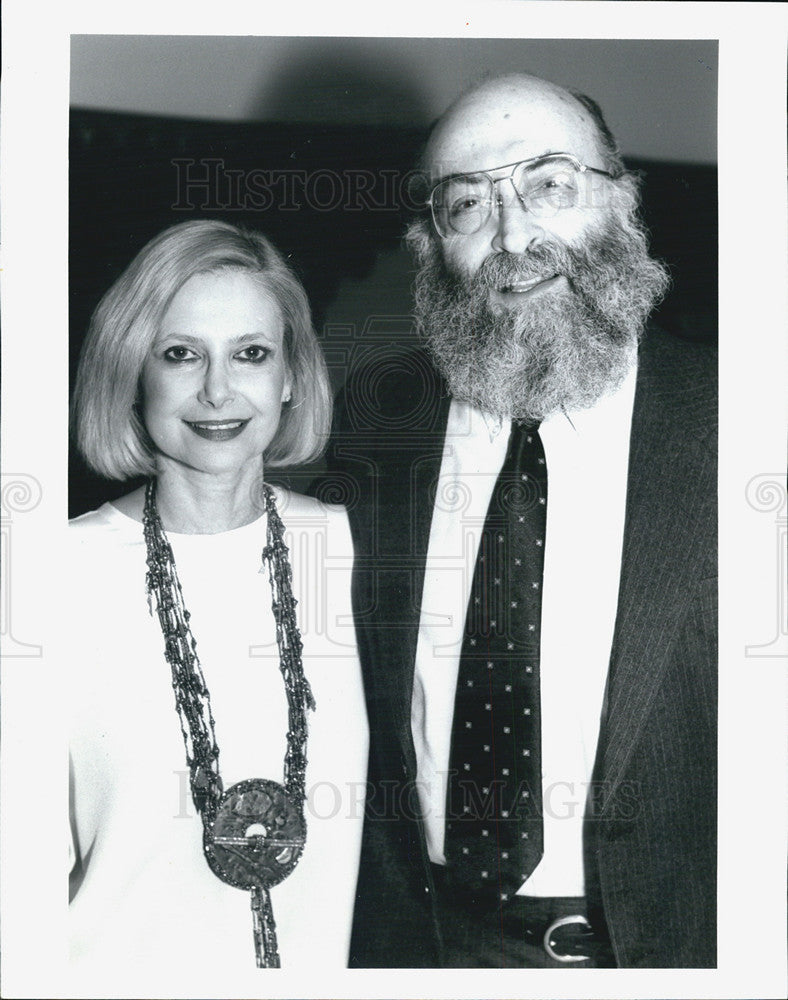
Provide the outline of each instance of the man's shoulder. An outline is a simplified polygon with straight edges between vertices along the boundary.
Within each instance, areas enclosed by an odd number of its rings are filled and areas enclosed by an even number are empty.
[[[661,396],[693,400],[698,408],[716,408],[718,389],[718,357],[716,347],[712,345],[683,339],[656,327],[651,327],[641,345],[639,356],[638,381],[640,389]]]
[[[716,346],[706,343],[684,339],[653,325],[648,331],[641,345],[639,360],[640,370],[645,377],[676,380],[681,384],[690,383],[701,389],[713,390],[716,396],[718,358]]]
[[[715,346],[683,339],[657,328],[651,327],[640,348],[635,404],[634,427],[638,434],[660,433],[664,437],[674,436],[707,440],[712,448],[716,439],[718,407],[718,373],[717,352]]]

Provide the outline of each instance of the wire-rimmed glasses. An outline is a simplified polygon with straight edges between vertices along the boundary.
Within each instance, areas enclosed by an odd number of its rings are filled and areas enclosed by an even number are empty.
[[[502,181],[509,180],[523,208],[538,218],[550,217],[565,209],[577,206],[580,202],[585,175],[591,173],[613,179],[614,175],[606,171],[584,165],[573,155],[566,153],[553,153],[501,166],[490,170],[448,176],[434,186],[428,200],[436,230],[442,238],[457,235],[471,235],[482,229],[489,219],[494,207],[500,207],[502,199],[495,186]]]

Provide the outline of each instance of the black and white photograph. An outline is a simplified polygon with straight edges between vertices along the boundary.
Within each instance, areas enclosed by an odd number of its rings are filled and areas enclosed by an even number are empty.
[[[300,4],[269,19],[259,11],[183,16],[180,3],[120,16],[75,8],[45,28],[35,70],[34,26],[15,3],[4,50],[2,459],[3,465],[2,995],[12,997],[782,997],[786,987],[786,557],[785,12],[776,4],[731,5],[511,2],[454,9],[437,4],[361,17]]]

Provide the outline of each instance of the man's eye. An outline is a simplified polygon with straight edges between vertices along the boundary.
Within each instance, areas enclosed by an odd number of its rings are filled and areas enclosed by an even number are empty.
[[[263,347],[259,345],[250,345],[236,354],[237,359],[254,363],[260,363],[264,361],[270,352],[268,348]]]
[[[527,196],[533,205],[543,205],[556,210],[573,206],[576,202],[578,191],[574,176],[567,173],[559,173],[544,178],[537,184],[530,189]]]
[[[574,188],[574,175],[567,172],[561,172],[543,177],[535,186],[537,190],[542,189],[555,189],[564,190]]]
[[[175,345],[166,349],[163,356],[166,360],[176,362],[191,360],[196,358],[196,354],[191,349],[184,346]]]
[[[459,199],[452,204],[451,208],[452,214],[459,214],[465,211],[474,209],[478,204],[477,199],[471,196]]]
[[[489,200],[476,195],[468,195],[452,202],[449,209],[449,213],[450,217],[454,218],[478,212],[488,205]]]

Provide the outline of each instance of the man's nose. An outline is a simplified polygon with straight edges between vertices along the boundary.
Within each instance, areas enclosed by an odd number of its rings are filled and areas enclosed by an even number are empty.
[[[492,244],[495,250],[521,254],[541,242],[546,234],[534,216],[524,205],[511,185],[502,185],[498,192],[498,201],[495,209],[496,229]]]
[[[228,371],[223,363],[216,361],[209,361],[205,371],[201,387],[198,393],[198,398],[201,403],[218,409],[233,399],[233,392]]]

